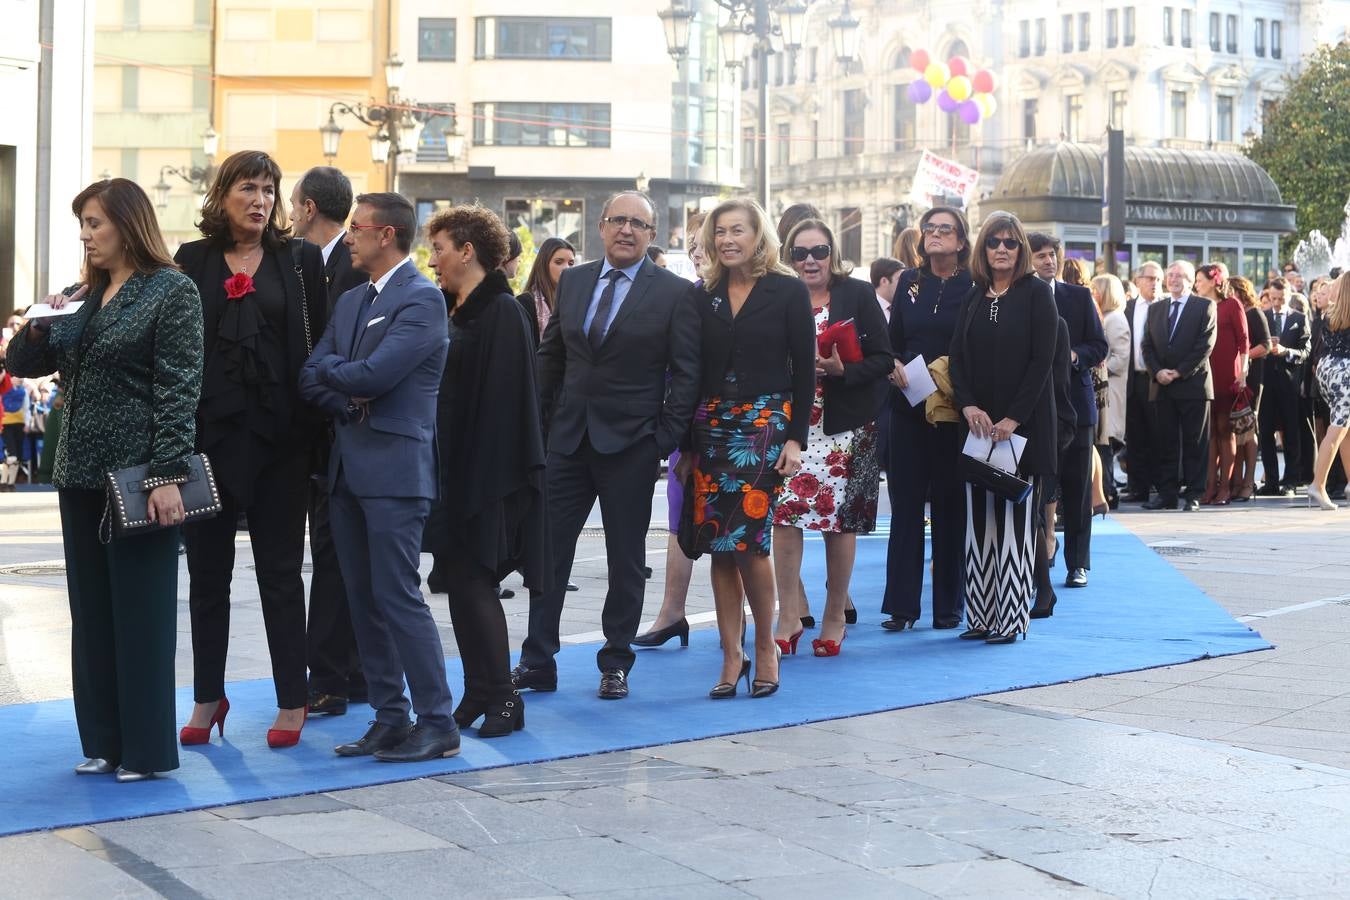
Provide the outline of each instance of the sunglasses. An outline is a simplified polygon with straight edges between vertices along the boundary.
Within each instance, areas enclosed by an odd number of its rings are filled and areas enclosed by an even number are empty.
[[[925,235],[931,235],[935,234],[945,237],[953,234],[956,230],[955,226],[948,223],[935,224],[933,223],[926,223],[921,228],[921,232]]]
[[[805,262],[809,257],[821,262],[831,255],[831,247],[827,244],[820,244],[809,248],[794,246],[790,251],[790,257],[793,262]]]
[[[1008,238],[988,237],[984,243],[987,250],[996,250],[1001,246],[1007,250],[1015,250],[1019,248],[1020,242],[1015,238]]]

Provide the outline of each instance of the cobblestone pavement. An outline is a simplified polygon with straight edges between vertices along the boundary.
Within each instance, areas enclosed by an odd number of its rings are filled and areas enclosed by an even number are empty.
[[[1330,514],[1303,508],[1301,496],[1188,514],[1123,512],[1122,522],[1213,597],[1277,645],[1268,651],[818,724],[611,754],[0,839],[0,896],[27,897],[494,897],[926,897],[1350,897],[1350,607],[1350,510]],[[0,704],[68,696],[68,626],[54,494],[0,495]],[[268,663],[247,542],[240,542],[229,678],[268,677]],[[563,626],[578,641],[598,629],[604,572],[602,537],[592,530],[583,535]],[[1092,604],[1128,601],[1089,592],[1061,591],[1056,615],[1090,615]],[[666,534],[652,530],[648,614],[659,604]],[[712,628],[706,564],[697,568],[688,609]],[[179,681],[191,681],[186,600],[180,613]],[[526,625],[524,593],[506,604],[514,643]],[[455,647],[443,600],[433,603],[447,649]],[[1034,667],[1034,639],[1017,648]]]

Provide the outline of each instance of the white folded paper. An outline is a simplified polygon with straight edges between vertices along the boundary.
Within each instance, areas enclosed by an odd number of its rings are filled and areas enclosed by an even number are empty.
[[[54,317],[74,314],[85,304],[84,300],[69,302],[60,309],[56,309],[45,303],[34,304],[24,313],[24,318],[28,319]]]
[[[903,367],[907,380],[908,386],[902,389],[902,393],[912,406],[916,406],[926,400],[929,396],[937,391],[937,387],[928,369],[925,359],[921,355],[916,357]]]
[[[1028,439],[1014,433],[1006,440],[1000,441],[994,446],[991,454],[991,437],[980,438],[973,432],[969,432],[962,450],[963,454],[984,461],[1008,473],[1016,473],[1017,463],[1022,457]]]

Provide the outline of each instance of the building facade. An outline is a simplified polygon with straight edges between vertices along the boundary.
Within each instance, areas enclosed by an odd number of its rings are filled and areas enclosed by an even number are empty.
[[[70,202],[90,181],[91,108],[86,99],[91,91],[94,26],[92,2],[45,0],[0,0],[0,96],[5,97],[5,115],[0,118],[0,311],[23,310],[47,293],[79,281],[83,254]]]
[[[833,58],[827,22],[843,4],[821,1],[809,8],[804,46],[794,54],[776,54],[770,68],[769,158],[774,195],[782,205],[802,201],[815,203],[839,230],[845,255],[859,263],[889,252],[894,234],[913,220],[917,211],[909,202],[910,181],[924,148],[980,171],[980,196],[991,192],[1006,166],[1034,147],[1060,142],[1098,142],[1109,126],[1123,129],[1129,146],[1234,152],[1261,129],[1262,113],[1280,96],[1285,75],[1295,71],[1302,55],[1321,42],[1340,39],[1350,21],[1348,0],[1203,0],[1136,3],[1071,0],[1050,4],[1013,0],[950,0],[945,3],[854,0],[849,6],[863,23],[858,59],[846,66]],[[909,101],[908,83],[922,76],[911,67],[910,54],[922,48],[940,62],[958,54],[997,76],[994,116],[970,127],[930,103],[917,106]],[[753,69],[746,69],[742,104],[751,123],[756,89]],[[743,123],[743,141],[754,141],[754,130]]]
[[[620,6],[606,0],[574,0],[563,14],[556,3],[522,0],[508,6],[486,0],[470,0],[449,6],[438,0],[404,0],[400,7],[397,44],[408,63],[405,92],[427,116],[414,152],[400,164],[399,190],[415,202],[422,222],[440,206],[477,201],[499,213],[510,228],[526,227],[537,242],[554,235],[566,238],[587,258],[600,254],[598,224],[604,200],[614,192],[642,185],[652,194],[659,216],[656,244],[682,246],[685,212],[740,178],[734,143],[736,87],[731,81],[705,77],[708,53],[715,45],[715,27],[699,32],[698,48],[678,70],[665,53],[657,0],[645,0]]]

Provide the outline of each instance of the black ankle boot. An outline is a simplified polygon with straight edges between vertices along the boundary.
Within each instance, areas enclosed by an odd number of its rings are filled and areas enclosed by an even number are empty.
[[[513,692],[503,700],[490,704],[486,712],[484,722],[477,733],[480,738],[490,738],[506,736],[524,729],[524,703],[518,692]]]
[[[468,729],[472,723],[487,712],[489,705],[485,698],[470,695],[466,693],[452,715],[457,726],[462,729]]]

